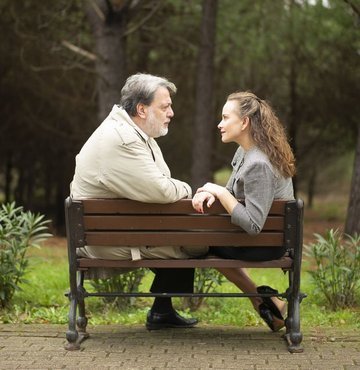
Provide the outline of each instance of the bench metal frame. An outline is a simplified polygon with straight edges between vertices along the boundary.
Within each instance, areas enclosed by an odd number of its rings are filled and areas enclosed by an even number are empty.
[[[85,311],[85,298],[113,296],[148,297],[166,296],[177,297],[197,296],[214,297],[249,297],[253,296],[266,297],[276,296],[286,299],[288,303],[285,338],[290,352],[302,352],[302,334],[300,330],[300,303],[306,295],[300,292],[301,261],[302,257],[303,207],[303,200],[285,201],[274,201],[263,229],[260,234],[252,236],[243,231],[240,227],[231,224],[231,217],[218,201],[203,214],[196,213],[192,207],[191,200],[186,199],[170,204],[152,204],[123,199],[94,199],[74,200],[69,196],[65,202],[65,210],[68,251],[70,290],[67,295],[70,301],[69,318],[69,326],[66,335],[68,342],[66,349],[75,350],[80,348],[80,343],[89,336],[86,330],[88,320]],[[285,292],[277,294],[212,293],[180,293],[114,292],[110,293],[102,292],[88,293],[84,287],[85,272],[91,268],[138,268],[206,268],[229,267],[264,268],[279,268],[288,273],[288,287]],[[286,257],[271,261],[254,262],[216,258],[190,259],[183,260],[171,259],[143,259],[138,261],[126,260],[109,260],[78,258],[75,250],[86,245],[109,246],[182,246],[186,245],[205,246],[246,246],[275,248],[286,246],[288,252]]]

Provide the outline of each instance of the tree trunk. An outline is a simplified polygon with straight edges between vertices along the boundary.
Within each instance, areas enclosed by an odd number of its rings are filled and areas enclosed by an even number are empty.
[[[97,82],[98,106],[98,117],[100,122],[108,115],[113,105],[119,103],[120,93],[121,89],[124,84],[126,77],[126,40],[124,34],[126,29],[128,8],[127,1],[121,8],[113,8],[111,1],[99,0],[88,2],[85,8],[87,16],[92,28],[95,39],[97,59],[96,60]]]
[[[26,200],[24,203],[27,209],[32,209],[34,206],[34,196],[35,182],[34,175],[32,172],[34,169],[29,168],[27,171],[26,182]]]
[[[358,127],[357,142],[354,162],[354,166],[350,194],[349,203],[347,212],[347,216],[345,226],[345,233],[352,235],[356,234],[360,235],[360,124],[359,122]]]
[[[59,181],[56,185],[56,197],[55,202],[56,206],[55,208],[56,212],[55,217],[55,222],[56,226],[60,229],[64,224],[65,226],[65,221],[63,209],[64,209],[64,200],[68,194],[64,192],[64,188],[63,185],[61,181]]]
[[[18,178],[14,193],[14,198],[16,199],[16,203],[22,205],[24,204],[24,194],[26,177],[25,174],[26,171],[23,164],[20,164],[19,168],[18,166]]]
[[[297,155],[297,147],[296,143],[297,139],[297,131],[299,123],[298,116],[297,108],[298,104],[297,83],[297,61],[296,63],[297,47],[294,38],[295,37],[294,24],[294,0],[292,0],[290,4],[290,12],[289,16],[290,24],[289,40],[290,44],[289,47],[290,55],[289,92],[290,97],[289,110],[290,108],[288,123],[288,131],[290,140],[290,144],[296,159]],[[293,178],[293,183],[295,197],[297,192],[297,181],[296,174]]]
[[[6,203],[10,202],[11,196],[11,192],[12,178],[13,180],[12,173],[13,168],[12,157],[12,153],[9,151],[7,154],[6,162],[5,167],[5,203]]]
[[[317,173],[317,169],[316,165],[313,165],[312,169],[311,167],[311,171],[308,182],[308,205],[307,203],[308,208],[313,208],[313,201],[315,193],[316,181]]]
[[[217,0],[203,0],[203,14],[201,28],[201,43],[198,60],[196,89],[195,134],[193,138],[193,156],[191,173],[193,189],[196,189],[212,178],[211,174],[212,152],[212,138],[214,130],[213,124],[214,120],[213,101],[214,62],[215,48],[216,15],[217,11]]]
[[[139,53],[137,65],[137,70],[140,72],[146,73],[148,70],[148,68],[149,54],[151,50],[152,40],[151,36],[147,30],[142,28],[139,31],[139,44],[140,50],[137,52]]]

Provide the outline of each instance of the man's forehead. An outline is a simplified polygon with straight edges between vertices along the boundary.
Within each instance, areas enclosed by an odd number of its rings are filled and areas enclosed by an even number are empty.
[[[167,88],[165,87],[159,87],[155,92],[153,102],[170,103],[171,103],[172,100],[171,99],[170,94]]]

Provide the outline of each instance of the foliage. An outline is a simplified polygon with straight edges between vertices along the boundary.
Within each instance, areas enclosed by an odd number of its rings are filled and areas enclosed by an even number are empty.
[[[122,274],[104,279],[94,279],[90,280],[90,284],[96,291],[109,293],[114,292],[137,292],[145,273],[145,269],[138,269]],[[114,307],[121,310],[133,305],[134,299],[133,297],[103,297],[104,304],[109,304]]]
[[[209,130],[215,130],[225,98],[232,91],[240,89],[252,91],[271,102],[284,122],[288,124],[292,106],[296,107],[297,131],[296,137],[298,173],[304,187],[314,167],[320,175],[326,165],[332,165],[333,159],[353,145],[355,140],[354,130],[359,114],[359,75],[358,60],[359,40],[356,19],[349,5],[342,1],[303,1],[223,0],[218,2],[216,41],[214,102],[216,114],[209,124]],[[0,197],[5,197],[6,201],[13,199],[27,207],[43,207],[48,215],[58,210],[59,218],[63,213],[63,201],[73,174],[75,157],[81,146],[99,123],[96,115],[97,103],[95,63],[93,58],[100,51],[94,49],[95,40],[83,10],[83,0],[47,1],[45,6],[39,1],[3,0],[0,6],[2,21],[0,25],[1,76],[0,93],[2,97],[1,114],[3,118],[0,130],[0,165],[5,171],[0,180]],[[179,93],[174,97],[175,123],[166,137],[161,138],[160,144],[174,176],[188,181],[191,164],[191,146],[196,144],[193,128],[195,105],[196,62],[200,41],[201,1],[161,0],[145,0],[138,3],[135,14],[128,18],[126,41],[127,75],[141,71],[167,76],[177,84]],[[231,145],[224,145],[217,138],[211,158],[214,171],[229,164],[235,148]],[[291,62],[297,75],[291,76]],[[154,6],[158,10],[147,18]],[[293,10],[289,12],[289,3],[294,3]],[[18,99],[20,91],[23,99]],[[24,148],[17,152],[16,147]]]
[[[20,289],[19,285],[26,282],[24,275],[28,267],[28,259],[26,253],[30,247],[38,247],[39,242],[47,238],[50,234],[46,233],[47,228],[45,225],[50,221],[44,220],[44,215],[35,214],[23,211],[23,207],[16,207],[14,202],[10,204],[2,204],[0,211],[0,306],[4,308],[9,305],[15,292]]]
[[[138,269],[130,272],[105,279],[91,279],[89,282],[91,287],[98,291],[110,293],[115,291],[134,292],[139,291],[139,288],[146,273],[146,269]],[[215,290],[216,287],[221,286],[224,280],[223,275],[214,269],[195,269],[194,288],[194,292],[199,293],[207,293]],[[103,297],[103,301],[107,307],[108,306],[121,310],[127,309],[135,304],[136,299],[133,297]],[[186,310],[194,311],[198,310],[205,300],[205,297],[185,297],[182,301],[182,307]]]
[[[224,276],[219,272],[215,269],[209,268],[204,269],[195,269],[194,288],[194,293],[208,293],[214,291],[217,286],[221,286],[224,281]],[[206,297],[185,297],[183,301],[184,308],[190,308],[190,311],[194,311],[198,310],[204,301]]]
[[[63,201],[67,193],[73,170],[74,156],[80,145],[91,130],[91,123],[96,117],[95,103],[91,105],[92,98],[88,92],[93,89],[91,62],[66,48],[62,42],[66,41],[88,50],[91,43],[82,8],[82,0],[71,0],[47,1],[46,4],[35,1],[6,0],[1,2],[0,9],[2,20],[0,27],[0,53],[7,56],[0,61],[0,93],[2,97],[1,113],[3,118],[0,130],[0,165],[4,170],[4,176],[0,176],[0,197],[6,202],[14,200],[28,209],[42,209],[48,217],[54,215],[59,223],[63,218]],[[20,101],[16,98],[20,94],[25,97]]]
[[[26,276],[30,284],[23,285],[23,289],[15,295],[13,305],[8,309],[0,312],[0,323],[39,323],[68,324],[68,317],[69,303],[63,293],[67,290],[68,284],[67,268],[66,249],[63,249],[63,258],[59,254],[59,248],[44,246],[40,249],[32,249],[30,253],[30,267],[36,266],[36,268],[30,268]],[[303,270],[301,290],[309,295],[301,304],[302,328],[325,327],[344,327],[360,328],[360,312],[355,309],[343,309],[336,312],[330,311],[320,303],[316,296],[311,276]],[[254,310],[249,300],[242,298],[208,298],[206,302],[196,313],[196,317],[204,324],[219,325],[235,325],[240,327],[251,326],[264,326],[263,322]],[[91,325],[106,324],[143,325],[148,308],[152,302],[151,298],[137,299],[134,305],[121,311],[111,306],[104,306],[100,299],[86,299],[86,309]],[[249,271],[253,280],[260,285],[273,285],[276,280],[276,288],[280,290],[285,288],[287,283],[287,276],[278,271],[272,269],[264,270],[253,269]],[[218,291],[238,292],[237,288],[229,282],[225,282],[219,287]],[[174,305],[181,314],[186,315],[191,313],[179,310],[182,301],[174,298]],[[149,286],[152,279],[152,275],[149,271],[143,279]],[[48,265],[54,265],[56,272],[49,270]],[[44,290],[48,297],[44,299]],[[39,289],[31,289],[36,285]],[[305,266],[309,261],[304,261]]]
[[[360,284],[360,236],[346,236],[342,237],[339,230],[332,230],[327,231],[324,237],[318,234],[315,234],[317,241],[306,247],[307,255],[314,259],[317,269],[309,271],[318,290],[322,292],[326,298],[329,307],[334,311],[340,308],[350,307],[355,305],[356,297]]]

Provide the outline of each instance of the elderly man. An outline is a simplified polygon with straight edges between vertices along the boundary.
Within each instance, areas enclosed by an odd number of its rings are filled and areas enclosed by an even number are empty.
[[[171,177],[170,171],[154,138],[166,135],[170,121],[174,115],[171,97],[176,91],[175,84],[162,77],[139,73],[129,77],[121,91],[120,106],[115,105],[109,115],[90,137],[77,156],[75,172],[71,187],[71,194],[75,199],[84,198],[127,198],[143,202],[158,203],[171,203],[183,198],[190,198],[192,194],[190,186],[186,183]],[[78,251],[78,255],[90,258],[113,259],[168,258],[190,258],[206,254],[207,248],[150,247],[130,248],[86,246]],[[152,307],[147,316],[146,327],[150,330],[160,329],[166,327],[193,327],[198,321],[192,318],[188,319],[182,317],[173,309],[171,297],[156,297]],[[172,292],[193,292],[194,269],[155,269],[155,277],[150,290],[155,293]]]

